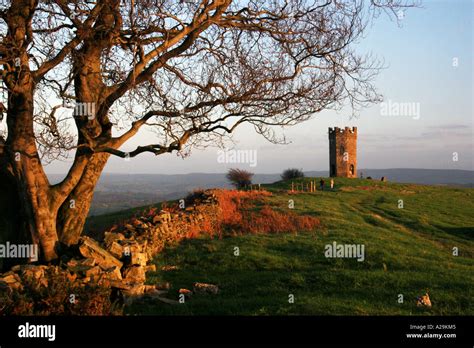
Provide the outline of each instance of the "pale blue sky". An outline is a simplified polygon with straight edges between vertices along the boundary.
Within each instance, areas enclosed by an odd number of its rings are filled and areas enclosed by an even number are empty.
[[[274,145],[257,136],[250,127],[244,127],[235,132],[236,149],[257,150],[258,165],[250,170],[259,173],[275,173],[289,167],[295,167],[307,170],[328,170],[328,151],[327,128],[334,126],[357,126],[359,130],[358,155],[358,168],[422,168],[445,169],[474,169],[473,162],[473,32],[473,2],[469,0],[455,0],[437,1],[423,0],[423,8],[408,10],[399,26],[382,15],[368,31],[366,37],[357,47],[362,52],[370,52],[384,61],[387,67],[377,77],[375,84],[386,100],[398,103],[419,103],[420,111],[419,117],[395,116],[381,116],[381,104],[360,111],[358,119],[351,119],[349,109],[342,112],[325,111],[315,116],[313,120],[284,131],[290,145]],[[106,168],[105,172],[136,173],[157,173],[224,172],[230,167],[248,168],[248,165],[222,164],[217,162],[217,149],[209,148],[203,151],[194,151],[191,156],[183,160],[174,154],[157,156],[146,154],[127,161],[112,157]],[[146,144],[151,136],[144,134],[124,145],[124,150],[132,150],[138,145]],[[46,170],[56,173],[66,171],[69,164],[51,164]],[[453,152],[458,152],[458,161],[453,161]],[[458,67],[452,66],[457,57]]]

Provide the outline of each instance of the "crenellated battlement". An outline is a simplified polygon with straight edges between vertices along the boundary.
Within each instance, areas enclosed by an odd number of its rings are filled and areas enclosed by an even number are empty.
[[[357,134],[357,127],[345,127],[344,129],[337,127],[329,127],[329,134],[337,133],[346,134]]]

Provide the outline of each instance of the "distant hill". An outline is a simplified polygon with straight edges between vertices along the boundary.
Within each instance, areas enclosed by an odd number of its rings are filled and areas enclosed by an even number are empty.
[[[361,169],[357,172],[363,172],[364,177],[370,176],[373,178],[379,178],[385,175],[390,181],[402,183],[413,183],[429,185],[444,185],[457,186],[474,187],[474,171],[462,170],[441,170],[425,169],[396,168],[392,169]]]
[[[155,203],[161,201],[177,199],[198,188],[231,188],[224,173],[195,173],[170,175],[160,174],[116,174],[106,173],[101,176],[97,187],[92,205],[90,215],[98,215]],[[378,180],[383,176],[387,177],[390,182],[425,184],[430,185],[444,185],[466,187],[474,187],[474,171],[462,170],[403,169],[359,169],[358,174],[363,173],[364,177],[371,176],[374,180]],[[262,184],[275,182],[280,180],[280,174],[255,174],[253,182]],[[328,177],[328,171],[307,171],[304,175],[314,177]],[[50,175],[51,182],[56,182],[61,179],[61,175]]]

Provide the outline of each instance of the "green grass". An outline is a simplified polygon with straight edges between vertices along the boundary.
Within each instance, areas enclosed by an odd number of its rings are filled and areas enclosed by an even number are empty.
[[[463,189],[405,184],[384,183],[368,180],[337,178],[335,191],[287,195],[286,190],[290,184],[281,182],[265,187],[275,193],[269,200],[270,204],[281,209],[287,209],[289,200],[294,200],[296,214],[313,214],[321,219],[323,227],[312,232],[294,234],[266,235],[249,235],[219,239],[204,238],[186,241],[167,249],[155,258],[158,272],[148,274],[148,283],[168,281],[173,285],[168,297],[177,299],[178,288],[192,289],[193,282],[205,282],[219,285],[219,295],[194,295],[183,304],[170,305],[154,300],[138,302],[126,309],[129,314],[201,315],[474,315],[474,189]],[[324,246],[333,242],[365,245],[365,262],[359,262],[355,259],[329,259],[324,256]],[[417,307],[414,298],[428,291],[433,305],[430,309]],[[162,265],[177,265],[179,270],[164,272],[160,270]],[[404,295],[404,304],[397,303],[399,293]],[[234,246],[239,248],[241,256],[234,256]],[[453,247],[459,248],[459,256],[453,256]],[[288,300],[290,294],[294,295],[295,301],[292,305]],[[403,200],[403,209],[399,209],[399,200]]]

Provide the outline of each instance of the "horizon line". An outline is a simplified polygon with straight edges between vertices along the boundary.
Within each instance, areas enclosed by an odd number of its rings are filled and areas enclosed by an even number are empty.
[[[474,169],[454,169],[432,168],[417,168],[401,167],[396,168],[365,168],[357,169],[358,173],[369,170],[421,170],[444,171],[465,171],[474,173]],[[180,175],[203,174],[210,174],[208,175],[217,174],[227,174],[224,172],[198,172],[176,173],[172,173],[168,174],[164,173],[135,173],[113,172],[104,172],[100,175],[106,174],[111,175],[170,175]],[[278,175],[282,172],[273,172],[259,173],[257,172],[253,175]],[[326,169],[320,170],[314,169],[309,170],[303,170],[304,173],[311,172],[330,172]],[[47,175],[67,175],[67,172],[50,172],[52,173],[47,173]]]

